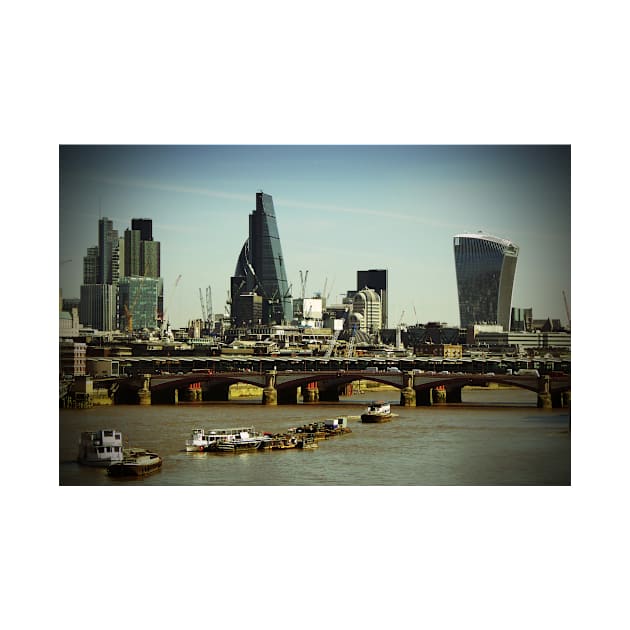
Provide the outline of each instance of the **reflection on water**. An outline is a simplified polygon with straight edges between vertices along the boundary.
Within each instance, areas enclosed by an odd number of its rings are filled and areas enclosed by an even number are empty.
[[[536,396],[530,392],[511,390],[464,390],[463,404],[410,408],[398,406],[398,394],[395,390],[345,398],[339,403],[266,407],[257,401],[221,403],[186,403],[175,405],[96,407],[90,410],[60,410],[60,485],[270,485],[506,485],[570,484],[570,456],[569,409],[542,410],[536,409]],[[235,454],[186,453],[184,445],[192,429],[198,427],[209,429],[243,425],[254,426],[257,430],[274,432],[339,415],[349,416],[352,433],[320,442],[320,448],[311,450],[264,451]],[[75,462],[80,432],[99,428],[115,428],[121,430],[131,446],[146,447],[159,453],[163,459],[162,470],[139,480],[109,479],[106,470],[80,466]],[[383,424],[362,424],[358,417],[371,398],[393,401],[394,420]]]

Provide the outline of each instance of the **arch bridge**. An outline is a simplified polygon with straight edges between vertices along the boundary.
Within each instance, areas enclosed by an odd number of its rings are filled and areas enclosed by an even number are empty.
[[[229,400],[229,388],[235,384],[246,384],[262,388],[262,404],[297,404],[300,392],[304,403],[311,403],[322,401],[338,402],[340,394],[347,392],[351,383],[362,379],[392,386],[400,391],[400,404],[404,406],[431,405],[437,402],[461,402],[461,390],[467,386],[486,386],[493,383],[517,387],[537,393],[539,407],[562,407],[570,405],[570,376],[566,375],[470,374],[399,372],[379,372],[367,370],[289,371],[243,372],[214,372],[210,369],[175,375],[145,375],[120,380],[120,400],[124,402],[137,402],[141,404],[162,403],[177,403],[182,392],[190,400]]]

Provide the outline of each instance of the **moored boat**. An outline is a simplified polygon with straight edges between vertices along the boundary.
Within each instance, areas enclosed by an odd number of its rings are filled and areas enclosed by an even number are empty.
[[[218,443],[232,438],[238,436],[242,432],[254,433],[253,427],[239,427],[235,428],[231,428],[211,430],[205,430],[201,428],[192,430],[191,438],[186,440],[186,452],[203,452],[217,450]]]
[[[363,414],[361,414],[361,421],[364,423],[377,423],[390,421],[392,416],[390,403],[387,403],[383,401],[377,401],[371,403]]]
[[[226,438],[218,441],[216,448],[218,452],[239,452],[257,450],[261,445],[263,440],[261,436],[252,435],[247,431],[241,431],[237,436],[226,436]]]
[[[119,431],[111,429],[102,429],[104,430],[82,432],[79,446],[78,461],[80,464],[92,466],[101,466],[105,467],[123,460],[123,440],[122,435]]]
[[[107,470],[108,474],[112,476],[122,476],[139,477],[153,472],[161,468],[162,464],[162,460],[160,456],[153,452],[148,451],[144,449],[124,449],[124,459],[109,466]]]

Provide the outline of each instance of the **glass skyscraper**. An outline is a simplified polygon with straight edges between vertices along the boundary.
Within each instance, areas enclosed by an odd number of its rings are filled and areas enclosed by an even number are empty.
[[[462,234],[454,236],[454,251],[461,327],[466,328],[474,324],[498,324],[503,326],[504,331],[509,331],[512,293],[519,248],[511,241],[481,233],[475,234]]]
[[[276,219],[272,196],[261,191],[256,193],[256,209],[249,215],[249,235],[239,255],[234,275],[231,280],[232,322],[237,325],[247,323],[238,307],[240,294],[255,292],[263,298],[262,313],[262,323],[277,323],[290,322],[292,317],[292,302],[289,289]]]

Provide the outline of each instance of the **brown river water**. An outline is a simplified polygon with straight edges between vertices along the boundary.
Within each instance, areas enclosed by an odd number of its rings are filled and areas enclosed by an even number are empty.
[[[146,406],[130,405],[104,406],[83,410],[60,410],[59,447],[59,484],[75,486],[109,485],[186,486],[204,485],[219,486],[421,486],[506,485],[571,485],[570,409],[543,410],[536,408],[536,395],[519,389],[464,389],[462,403],[417,407],[400,407],[398,391],[389,390],[343,398],[337,403],[264,406],[257,400],[191,403]],[[208,429],[252,425],[257,431],[284,432],[287,428],[336,416],[348,416],[352,433],[321,441],[318,449],[306,450],[265,451],[234,454],[186,453],[185,442],[193,428],[202,427]],[[104,469],[81,466],[76,461],[80,432],[104,428],[120,429],[129,445],[153,450],[163,457],[162,469],[141,479],[123,480],[109,477]],[[359,416],[370,400],[391,400],[394,417],[390,423],[362,425]]]

